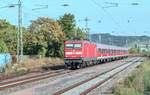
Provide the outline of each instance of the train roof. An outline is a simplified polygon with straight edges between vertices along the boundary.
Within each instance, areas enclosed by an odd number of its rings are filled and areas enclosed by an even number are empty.
[[[122,47],[110,45],[102,44],[93,43],[91,44],[96,44],[97,46],[97,48],[103,49],[107,49],[120,50],[128,50],[128,48],[126,47]],[[85,41],[77,40],[73,40],[71,41],[64,41],[67,43],[91,43],[89,41]]]
[[[121,50],[128,50],[128,48],[126,47],[122,47],[110,45],[102,44],[96,44],[97,46],[97,48],[106,49]]]
[[[82,40],[84,41],[80,40],[73,40],[71,41],[64,41],[67,43],[89,43],[89,41]]]

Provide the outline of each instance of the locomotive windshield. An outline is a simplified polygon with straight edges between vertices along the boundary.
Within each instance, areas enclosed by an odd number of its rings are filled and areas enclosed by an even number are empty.
[[[66,48],[77,49],[77,48],[81,48],[82,46],[82,44],[66,44]]]
[[[66,48],[73,48],[75,46],[72,44],[66,44]]]
[[[81,48],[81,44],[74,44],[74,48]]]

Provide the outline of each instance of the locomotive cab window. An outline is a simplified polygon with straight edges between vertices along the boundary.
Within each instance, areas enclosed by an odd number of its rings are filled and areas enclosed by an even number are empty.
[[[75,49],[80,49],[82,46],[82,44],[66,44],[65,46],[66,48]]]
[[[74,48],[81,48],[83,46],[80,44],[74,44]]]
[[[66,48],[73,48],[75,46],[72,44],[66,44],[66,46],[65,44]]]

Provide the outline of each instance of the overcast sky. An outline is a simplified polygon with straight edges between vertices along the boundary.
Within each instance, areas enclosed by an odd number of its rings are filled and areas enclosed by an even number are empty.
[[[150,37],[150,0],[23,0],[23,24],[26,28],[29,25],[31,20],[34,20],[41,16],[46,16],[55,19],[57,19],[65,13],[71,13],[75,15],[77,25],[82,28],[85,28],[85,21],[81,21],[86,17],[90,18],[89,19],[89,23],[90,33],[109,33],[117,35],[149,35]],[[13,24],[17,25],[17,7],[15,8],[0,8],[0,19],[5,19],[9,21]],[[18,0],[0,0],[0,6],[6,6],[12,4],[16,4]],[[102,7],[110,6],[114,6],[110,4],[106,4],[105,2],[110,2],[117,3],[120,5],[117,7],[111,7],[103,9]],[[34,11],[31,10],[35,8],[40,8],[39,4],[40,5],[48,5],[48,8]],[[67,3],[70,6],[66,7],[60,6]],[[139,5],[133,6],[132,3],[139,3]]]

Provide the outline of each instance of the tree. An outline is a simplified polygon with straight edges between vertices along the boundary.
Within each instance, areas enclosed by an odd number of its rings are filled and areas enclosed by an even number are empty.
[[[17,28],[13,25],[8,22],[9,21],[3,20],[1,18],[0,23],[0,40],[1,38],[3,43],[4,42],[7,48],[7,51],[12,54],[16,54],[17,40]]]
[[[2,39],[0,39],[0,53],[4,53],[8,52],[8,49],[6,45]]]
[[[29,31],[30,32],[26,33],[25,38],[26,36],[25,43],[25,52],[27,52],[27,54],[36,54],[48,56],[53,57],[62,57],[63,55],[63,51],[61,51],[61,48],[63,44],[64,38],[65,40],[65,35],[57,21],[54,20],[47,17],[41,17],[36,20],[32,21],[31,25],[29,27]]]
[[[140,48],[130,48],[129,51],[130,54],[137,54],[141,53],[141,52]]]
[[[79,40],[86,40],[86,33],[82,30],[84,29],[80,29],[79,27],[77,28],[76,29],[76,34],[75,38]]]
[[[64,31],[66,35],[66,39],[69,40],[71,40],[75,38],[75,30],[76,32],[75,26],[76,28],[75,20],[75,16],[74,15],[69,13],[70,14],[65,14],[61,17],[60,17],[58,21],[61,26],[62,30]]]

